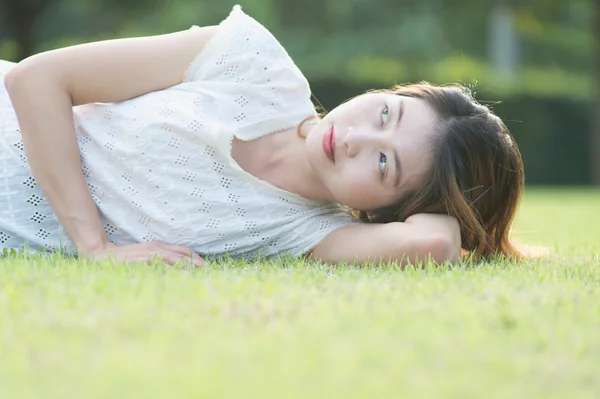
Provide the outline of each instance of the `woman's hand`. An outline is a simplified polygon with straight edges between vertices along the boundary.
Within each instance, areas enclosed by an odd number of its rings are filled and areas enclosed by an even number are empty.
[[[88,258],[97,260],[111,258],[119,261],[136,262],[145,262],[149,263],[156,257],[171,265],[181,262],[189,262],[197,266],[202,266],[204,263],[204,259],[191,249],[183,246],[170,245],[160,242],[153,242],[139,243],[119,246],[110,242],[106,243],[102,248],[83,255]]]

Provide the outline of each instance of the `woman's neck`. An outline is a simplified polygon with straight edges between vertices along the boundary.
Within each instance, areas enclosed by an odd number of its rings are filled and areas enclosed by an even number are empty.
[[[264,163],[266,177],[270,183],[282,189],[293,193],[308,199],[317,200],[321,200],[333,202],[334,200],[329,192],[311,166],[306,155],[305,138],[300,136],[297,132],[296,127],[288,130],[273,134],[272,139],[267,142]]]

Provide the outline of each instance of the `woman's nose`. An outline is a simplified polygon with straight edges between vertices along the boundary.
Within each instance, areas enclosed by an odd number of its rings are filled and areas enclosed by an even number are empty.
[[[360,129],[349,127],[346,135],[344,138],[344,144],[346,148],[346,153],[348,157],[355,157],[363,149],[375,146],[387,146],[385,132],[374,132],[367,129]]]

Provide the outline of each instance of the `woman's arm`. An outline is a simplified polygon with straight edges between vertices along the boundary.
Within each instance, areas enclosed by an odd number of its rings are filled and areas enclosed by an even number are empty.
[[[48,52],[33,56],[21,62],[6,75],[5,84],[18,118],[26,154],[33,174],[67,233],[78,249],[85,255],[102,252],[109,244],[98,213],[83,176],[74,126],[72,106],[94,102],[115,102],[128,99],[180,83],[188,66],[214,34],[219,27],[206,27],[159,36],[114,40],[87,44]]]
[[[374,262],[397,262],[403,265],[416,260],[425,260],[429,256],[438,263],[442,263],[446,261],[455,262],[459,260],[461,245],[459,226],[455,218],[446,215],[434,214],[418,214],[410,217],[404,222],[395,222],[383,224],[372,224],[364,223],[348,225],[340,228],[327,235],[323,241],[316,246],[310,254],[311,258],[325,261],[336,262],[340,261],[365,263],[369,261]]]

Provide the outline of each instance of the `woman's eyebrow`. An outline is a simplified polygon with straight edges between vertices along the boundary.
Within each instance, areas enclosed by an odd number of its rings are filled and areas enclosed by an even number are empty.
[[[401,165],[399,157],[395,149],[394,152],[395,172],[396,177],[395,178],[394,186],[398,189],[400,181],[401,173]]]
[[[401,175],[401,163],[397,152],[394,148],[394,152],[395,172],[395,176],[396,174],[394,185],[397,189],[399,187]],[[398,129],[404,112],[404,102],[401,98],[399,102],[396,118],[395,125],[396,130]]]
[[[400,99],[398,107],[397,116],[396,114],[395,128],[398,128],[402,119],[404,111],[404,101],[401,99]]]

